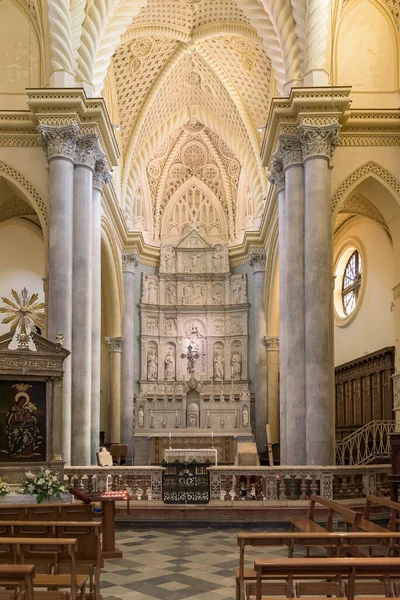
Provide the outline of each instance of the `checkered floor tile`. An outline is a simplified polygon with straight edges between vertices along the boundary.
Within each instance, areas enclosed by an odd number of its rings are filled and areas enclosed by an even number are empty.
[[[129,530],[117,532],[117,545],[123,552],[123,558],[106,561],[101,577],[101,584],[103,600],[222,600],[235,599],[235,585],[233,569],[239,562],[239,555],[236,543],[237,531],[232,532],[204,529],[188,530],[164,530],[136,531]],[[247,550],[247,566],[251,567],[255,556],[285,556],[285,550],[273,549],[251,549]]]

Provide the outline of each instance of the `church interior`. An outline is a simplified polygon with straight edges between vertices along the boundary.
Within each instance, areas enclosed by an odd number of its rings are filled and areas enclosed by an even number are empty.
[[[270,597],[345,598],[400,597],[400,231],[400,0],[0,0],[0,600],[193,600],[260,600]]]

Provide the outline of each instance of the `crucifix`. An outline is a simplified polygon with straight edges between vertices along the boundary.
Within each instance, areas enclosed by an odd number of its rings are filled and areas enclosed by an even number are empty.
[[[186,355],[185,353],[181,354],[181,358],[183,359],[187,359],[187,370],[189,374],[194,374],[195,372],[195,360],[197,360],[200,356],[200,355],[197,351],[193,351],[192,345],[190,344],[189,343]]]

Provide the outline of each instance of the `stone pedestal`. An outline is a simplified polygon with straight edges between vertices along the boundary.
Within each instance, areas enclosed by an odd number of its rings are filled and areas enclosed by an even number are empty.
[[[109,417],[110,443],[120,443],[120,425],[121,403],[121,367],[122,337],[106,337],[106,342],[109,348]]]
[[[339,126],[334,124],[325,126],[300,125],[299,132],[303,151],[305,186],[305,303],[306,309],[305,334],[306,386],[307,409],[306,414],[307,430],[306,439],[307,465],[334,465],[335,424],[334,415],[334,401],[332,381],[332,364],[333,342],[331,333],[332,307],[332,231],[330,177],[330,162],[334,148],[337,143]]]
[[[41,142],[45,150],[49,164],[48,192],[49,202],[49,234],[47,298],[48,304],[48,338],[55,343],[57,334],[63,333],[65,347],[70,349],[72,344],[72,253],[73,215],[74,165],[76,143],[78,138],[78,128],[75,124],[67,127],[39,126],[39,132],[41,136]],[[71,459],[71,357],[67,357],[64,364],[64,372],[62,406],[62,457],[68,465]]]
[[[124,340],[122,353],[121,376],[121,443],[128,445],[128,452],[126,458],[126,464],[133,465],[133,446],[134,408],[133,404],[134,396],[134,381],[133,377],[134,369],[134,347],[135,343],[134,334],[134,312],[135,310],[134,297],[135,270],[138,265],[138,255],[135,253],[125,254],[122,257],[122,264],[124,291],[124,304],[122,326],[122,335]]]
[[[75,160],[74,183],[73,256],[73,294],[72,351],[72,443],[71,464],[76,465],[87,465],[91,463],[91,373],[92,305],[92,216],[93,194],[93,175],[98,149],[97,136],[91,134],[79,137]]]
[[[252,253],[249,257],[249,264],[253,267],[254,281],[254,290],[255,304],[254,308],[255,322],[255,430],[255,434],[258,452],[264,452],[266,447],[266,427],[268,416],[267,393],[268,393],[267,378],[267,354],[265,346],[266,326],[266,312],[264,304],[264,292],[265,274],[266,256],[265,252],[261,251]]]

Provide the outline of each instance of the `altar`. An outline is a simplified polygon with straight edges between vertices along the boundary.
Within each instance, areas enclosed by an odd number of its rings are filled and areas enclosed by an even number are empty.
[[[166,463],[173,463],[177,462],[182,463],[191,463],[189,462],[205,463],[210,462],[213,466],[218,466],[218,452],[215,448],[195,449],[174,449],[170,448],[164,451],[164,459]]]
[[[138,393],[135,398],[134,465],[160,464],[172,438],[172,449],[199,450],[212,447],[216,449],[218,463],[233,465],[237,443],[253,440],[251,425],[251,398],[248,376],[248,311],[247,280],[245,274],[232,274],[229,268],[228,245],[220,239],[206,239],[197,225],[192,224],[188,232],[179,239],[170,239],[162,246],[159,274],[142,274],[142,285],[140,311],[141,325],[141,369]],[[215,444],[210,444],[212,431]]]

